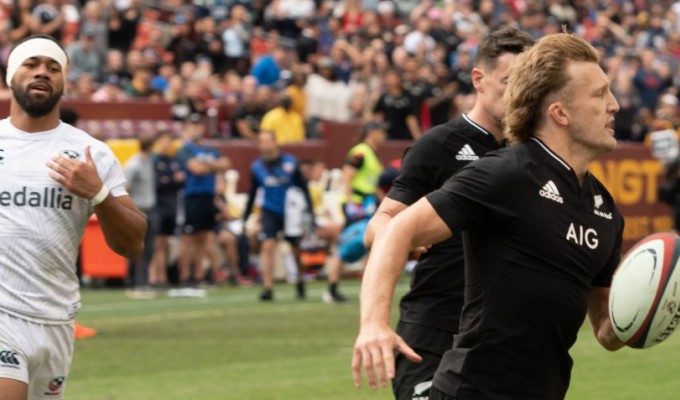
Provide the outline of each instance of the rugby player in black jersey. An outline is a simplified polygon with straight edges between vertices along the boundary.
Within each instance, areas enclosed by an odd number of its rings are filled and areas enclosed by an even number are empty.
[[[464,114],[446,123],[433,128],[411,146],[403,156],[401,172],[370,223],[365,240],[368,248],[372,243],[374,234],[387,224],[391,218],[427,194],[441,187],[444,182],[461,168],[492,150],[500,149],[504,142],[502,120],[504,112],[502,98],[506,83],[510,64],[520,52],[533,44],[534,40],[529,34],[515,28],[504,28],[490,34],[479,44],[472,73],[472,80],[477,92],[475,104],[468,114]],[[435,245],[419,259],[412,278],[410,291],[400,300],[400,318],[396,331],[423,359],[416,363],[400,354],[396,355],[396,373],[392,383],[395,399],[409,400],[426,396],[429,384],[445,351],[451,348],[453,334],[457,333],[460,311],[462,307],[464,286],[463,251],[461,236],[457,236]]]
[[[363,280],[361,296],[361,331],[354,350],[353,368],[355,384],[359,387],[363,368],[371,387],[384,386],[394,375],[394,349],[415,362],[420,358],[389,326],[389,305],[410,249],[442,241],[462,231],[465,251],[465,303],[452,349],[446,352],[435,375],[429,400],[530,399],[563,399],[568,388],[572,362],[568,352],[586,315],[598,341],[608,350],[617,350],[624,345],[615,335],[608,316],[608,296],[612,275],[620,259],[623,219],[607,189],[587,171],[592,160],[616,147],[613,128],[619,105],[611,92],[609,79],[599,65],[599,54],[590,44],[575,35],[560,33],[543,37],[532,48],[519,55],[511,67],[505,95],[505,134],[514,144],[466,166],[440,188],[393,218],[375,239]]]

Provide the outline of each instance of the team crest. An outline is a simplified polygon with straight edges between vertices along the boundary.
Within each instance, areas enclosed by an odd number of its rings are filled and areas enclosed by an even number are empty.
[[[603,203],[603,199],[601,195],[595,195],[594,198],[594,202],[595,208],[599,208]]]
[[[66,378],[62,376],[54,378],[50,381],[47,387],[47,391],[43,393],[45,394],[43,395],[49,396],[53,396],[60,395],[61,393],[61,389],[63,388],[64,382]]]
[[[293,172],[295,168],[295,164],[291,162],[284,162],[282,165],[282,169],[287,173],[291,173]]]
[[[76,159],[80,158],[81,154],[78,152],[74,150],[62,150],[60,153],[62,157],[69,159]]]

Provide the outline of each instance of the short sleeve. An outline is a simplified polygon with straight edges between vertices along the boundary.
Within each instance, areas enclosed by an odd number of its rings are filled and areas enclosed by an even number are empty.
[[[427,195],[428,200],[442,219],[453,232],[459,232],[474,224],[496,223],[519,216],[523,209],[529,180],[520,168],[508,165],[507,158],[501,157],[497,154],[488,156],[468,165],[457,174],[447,180],[441,188]]]

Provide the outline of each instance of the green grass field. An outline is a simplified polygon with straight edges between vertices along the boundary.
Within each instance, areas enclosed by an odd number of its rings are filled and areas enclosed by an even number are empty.
[[[307,301],[295,301],[293,286],[283,284],[277,287],[274,304],[263,304],[256,300],[260,288],[230,288],[210,289],[208,297],[202,299],[158,297],[152,300],[129,300],[122,290],[84,290],[80,322],[98,329],[100,334],[94,338],[77,341],[75,355],[66,393],[69,400],[279,400],[392,399],[390,390],[372,391],[365,387],[359,390],[354,388],[350,372],[351,351],[358,327],[358,301],[359,281],[345,281],[341,287],[353,300],[349,304],[335,305],[324,304],[320,298],[325,286],[322,282],[311,283]],[[680,381],[675,374],[680,370],[680,334],[676,334],[657,347],[645,350],[624,349],[610,354],[598,346],[587,325],[580,331],[579,340],[572,351],[575,363],[568,400],[678,399],[680,391]],[[397,290],[401,294],[407,288],[403,282]]]

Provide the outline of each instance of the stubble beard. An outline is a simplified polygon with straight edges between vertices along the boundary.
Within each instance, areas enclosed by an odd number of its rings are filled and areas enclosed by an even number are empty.
[[[12,82],[11,89],[15,99],[21,108],[29,115],[35,118],[42,117],[50,113],[54,109],[61,99],[63,93],[63,89],[53,93],[46,98],[42,99],[37,98],[31,95],[28,90],[20,87],[16,83]]]

